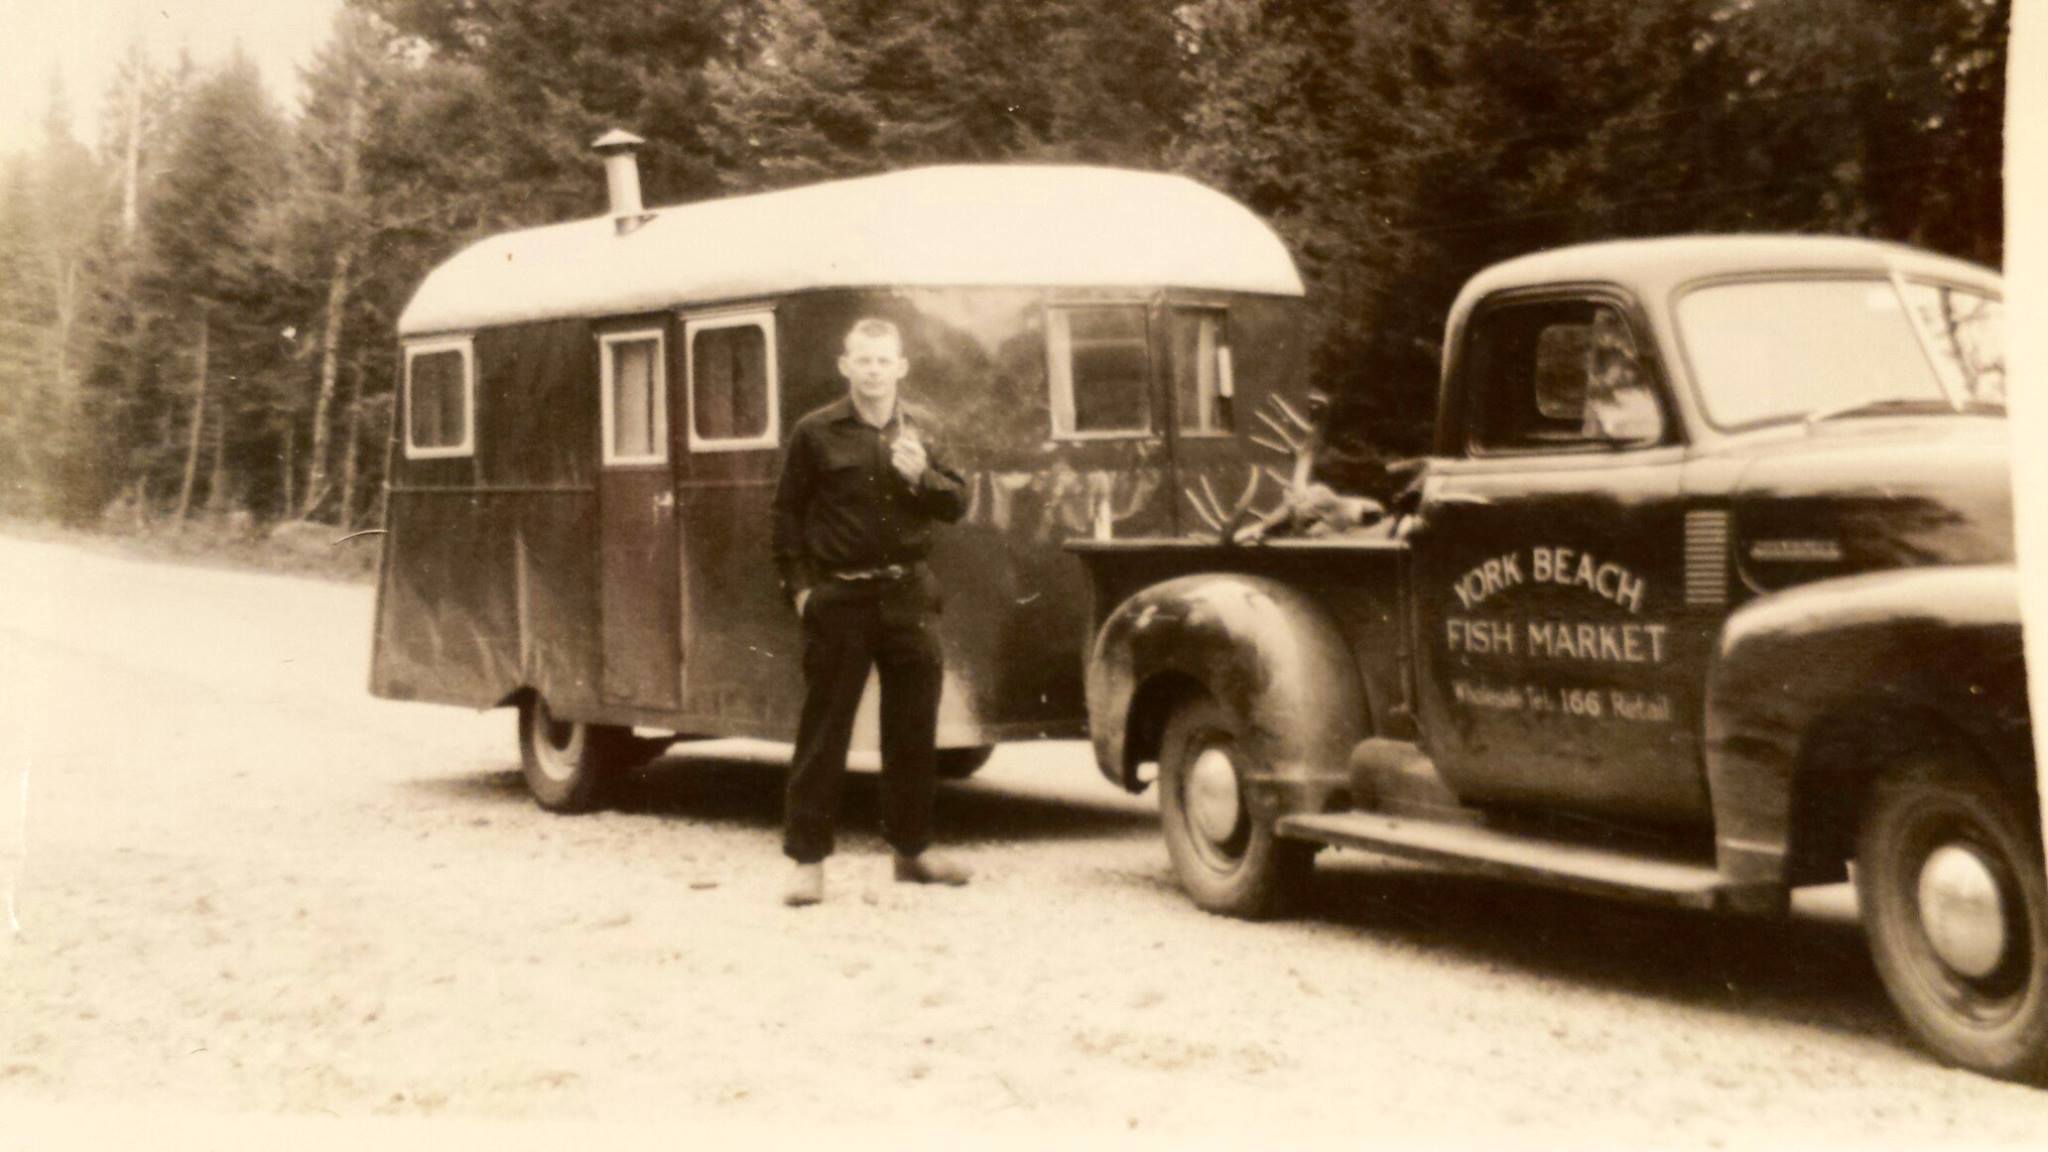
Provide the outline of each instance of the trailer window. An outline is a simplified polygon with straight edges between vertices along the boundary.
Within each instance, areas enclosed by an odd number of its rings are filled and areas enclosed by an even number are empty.
[[[406,386],[406,455],[409,459],[464,456],[473,453],[473,410],[474,388],[472,352],[468,338],[411,345],[405,350]]]
[[[662,335],[658,330],[604,335],[602,339],[602,402],[606,464],[661,463],[667,460],[666,393]]]
[[[1152,429],[1148,381],[1150,361],[1145,308],[1141,305],[1053,308],[1047,315],[1048,366],[1054,436],[1078,437],[1145,433]]]
[[[1227,433],[1233,429],[1231,363],[1223,310],[1178,308],[1172,310],[1169,319],[1171,361],[1175,392],[1178,428],[1185,433]]]
[[[777,388],[773,315],[765,311],[690,319],[685,325],[689,360],[690,442],[691,449],[713,451],[775,446],[776,442]]]

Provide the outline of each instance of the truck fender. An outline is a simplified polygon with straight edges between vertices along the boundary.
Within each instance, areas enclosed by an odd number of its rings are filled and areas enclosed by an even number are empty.
[[[1967,752],[2028,797],[2035,791],[2015,570],[2010,564],[1897,570],[1820,581],[1765,596],[1735,611],[1726,622],[1708,678],[1704,718],[1705,760],[1721,871],[1738,882],[1796,884],[1837,880],[1853,843],[1861,800],[1876,772],[1914,742],[1939,741]]]
[[[1320,810],[1349,784],[1347,761],[1352,748],[1369,734],[1367,704],[1355,660],[1335,619],[1318,601],[1285,583],[1258,576],[1212,573],[1183,576],[1140,590],[1117,607],[1098,630],[1087,667],[1086,688],[1092,738],[1099,767],[1112,782],[1132,791],[1141,790],[1138,765],[1156,759],[1165,718],[1186,692],[1207,691],[1235,722],[1253,762],[1263,766],[1262,778],[1247,781],[1247,799],[1256,815],[1269,819],[1283,802],[1291,810]]]

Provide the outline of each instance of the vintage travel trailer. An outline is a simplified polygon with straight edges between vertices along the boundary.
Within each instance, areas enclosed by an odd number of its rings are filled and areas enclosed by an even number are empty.
[[[606,776],[685,737],[791,738],[801,697],[798,622],[780,594],[770,554],[770,510],[784,438],[799,416],[844,394],[835,363],[850,322],[872,314],[900,325],[911,365],[903,395],[931,412],[972,493],[964,521],[938,533],[931,563],[945,592],[942,771],[966,776],[997,742],[1083,733],[1082,651],[1089,638],[1087,579],[1064,539],[1205,531],[1217,505],[1288,464],[1267,422],[1306,400],[1301,280],[1280,239],[1241,204],[1183,177],[1061,165],[933,167],[676,207],[642,209],[630,135],[603,138],[612,199],[607,216],[487,237],[433,269],[400,317],[403,375],[391,455],[370,686],[379,697],[518,709],[526,777],[543,805],[569,810],[597,803]],[[854,747],[874,748],[871,690]]]

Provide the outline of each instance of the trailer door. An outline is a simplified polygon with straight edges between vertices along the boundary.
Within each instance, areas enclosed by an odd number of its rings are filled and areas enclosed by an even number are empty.
[[[604,333],[600,337],[603,456],[599,487],[601,553],[602,691],[606,699],[644,708],[674,708],[679,704],[681,661],[678,620],[680,558],[675,515],[675,477],[670,457],[665,342],[661,328]]]

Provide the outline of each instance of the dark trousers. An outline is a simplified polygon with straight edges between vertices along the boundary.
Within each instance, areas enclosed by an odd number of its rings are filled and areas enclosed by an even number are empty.
[[[871,667],[879,671],[881,756],[880,809],[883,837],[899,854],[916,855],[929,845],[935,789],[935,736],[942,667],[927,576],[920,571],[908,579],[865,582],[823,582],[812,591],[803,618],[805,695],[786,796],[783,852],[799,863],[815,863],[832,854],[839,796],[854,719]]]

